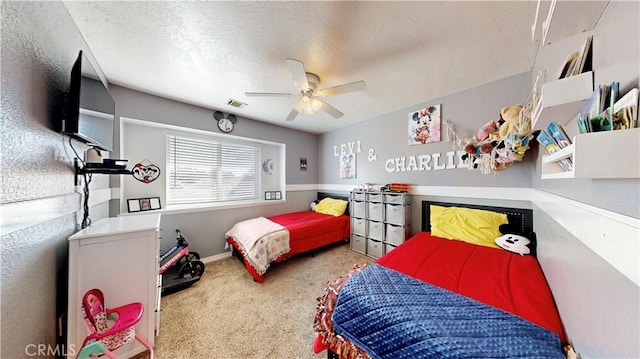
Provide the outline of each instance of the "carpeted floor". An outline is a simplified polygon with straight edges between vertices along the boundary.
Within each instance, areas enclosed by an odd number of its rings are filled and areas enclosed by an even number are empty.
[[[316,298],[322,295],[326,283],[352,269],[355,264],[369,262],[373,259],[350,250],[348,243],[342,242],[307,254],[301,254],[286,261],[272,266],[268,271],[263,284],[254,282],[239,259],[233,257],[207,264],[205,273],[201,280],[188,289],[162,297],[160,332],[155,344],[156,358],[326,358],[326,352],[315,355],[311,349],[314,338],[313,321],[317,302]],[[135,357],[139,359],[149,358],[147,353]]]

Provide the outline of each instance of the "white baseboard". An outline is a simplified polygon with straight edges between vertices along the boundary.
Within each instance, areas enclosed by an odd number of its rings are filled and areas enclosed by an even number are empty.
[[[210,263],[227,258],[232,256],[232,255],[231,251],[227,251],[219,254],[202,258],[199,260],[206,264]]]

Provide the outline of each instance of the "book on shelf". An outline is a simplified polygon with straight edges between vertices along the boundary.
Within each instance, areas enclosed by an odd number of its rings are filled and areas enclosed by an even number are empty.
[[[570,146],[572,142],[569,137],[564,130],[563,127],[556,122],[550,122],[547,128],[548,133],[555,141],[559,148],[564,148]]]
[[[634,128],[638,126],[638,87],[631,90],[621,98],[619,98],[619,82],[613,82],[609,85],[599,85],[592,94],[576,117],[576,123],[581,134],[586,133]]]
[[[550,134],[547,129],[541,130],[536,139],[540,144],[544,146],[545,150],[550,154],[554,153],[560,150],[561,148]],[[570,158],[564,158],[555,162],[565,171],[571,171],[573,168],[573,164]]]
[[[592,50],[592,35],[589,35],[586,40],[581,51],[577,51],[570,54],[566,60],[561,71],[559,78],[560,79],[572,76],[577,75],[584,72],[591,71],[592,65],[591,56]]]
[[[545,150],[550,154],[558,151],[560,148],[553,138],[546,129],[542,129],[536,138],[537,141],[544,146]]]

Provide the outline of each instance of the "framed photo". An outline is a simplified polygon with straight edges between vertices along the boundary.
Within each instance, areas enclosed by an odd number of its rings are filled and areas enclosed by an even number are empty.
[[[281,191],[266,191],[265,194],[265,200],[280,200],[282,199],[282,195]]]
[[[307,171],[307,158],[300,158],[300,171]]]
[[[128,209],[128,213],[162,209],[161,208],[160,197],[151,197],[149,198],[144,198],[128,199],[127,201]]]

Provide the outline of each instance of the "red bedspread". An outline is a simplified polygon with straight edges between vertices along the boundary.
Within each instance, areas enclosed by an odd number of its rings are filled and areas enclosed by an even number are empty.
[[[567,343],[564,331],[553,297],[537,259],[531,256],[522,256],[499,249],[474,245],[461,241],[449,240],[433,236],[428,232],[420,232],[392,251],[378,259],[376,263],[396,270],[421,280],[464,295],[514,314],[558,334],[562,343]],[[323,296],[319,300],[314,326],[319,335],[314,344],[314,351],[318,352],[327,347],[348,357],[368,357],[345,338],[332,336],[333,326],[330,320],[337,294],[346,280],[341,277],[329,285]]]
[[[275,262],[280,262],[297,254],[313,250],[332,243],[349,238],[350,234],[350,217],[346,215],[336,217],[334,216],[322,214],[310,210],[306,211],[294,212],[268,217],[268,219],[285,227],[289,232],[290,248],[292,249],[278,258]],[[255,280],[262,283],[265,279],[254,270],[245,259],[245,266]],[[234,246],[235,250],[239,252],[238,246],[232,238],[227,238],[227,242]]]
[[[465,242],[445,239],[433,236],[428,232],[422,232],[417,234],[404,244],[402,250],[395,250],[378,259],[377,263],[446,289],[456,292],[512,313],[559,334],[562,343],[566,343],[564,332],[552,295],[541,268],[536,258],[531,256],[521,256],[499,249],[474,245]]]

